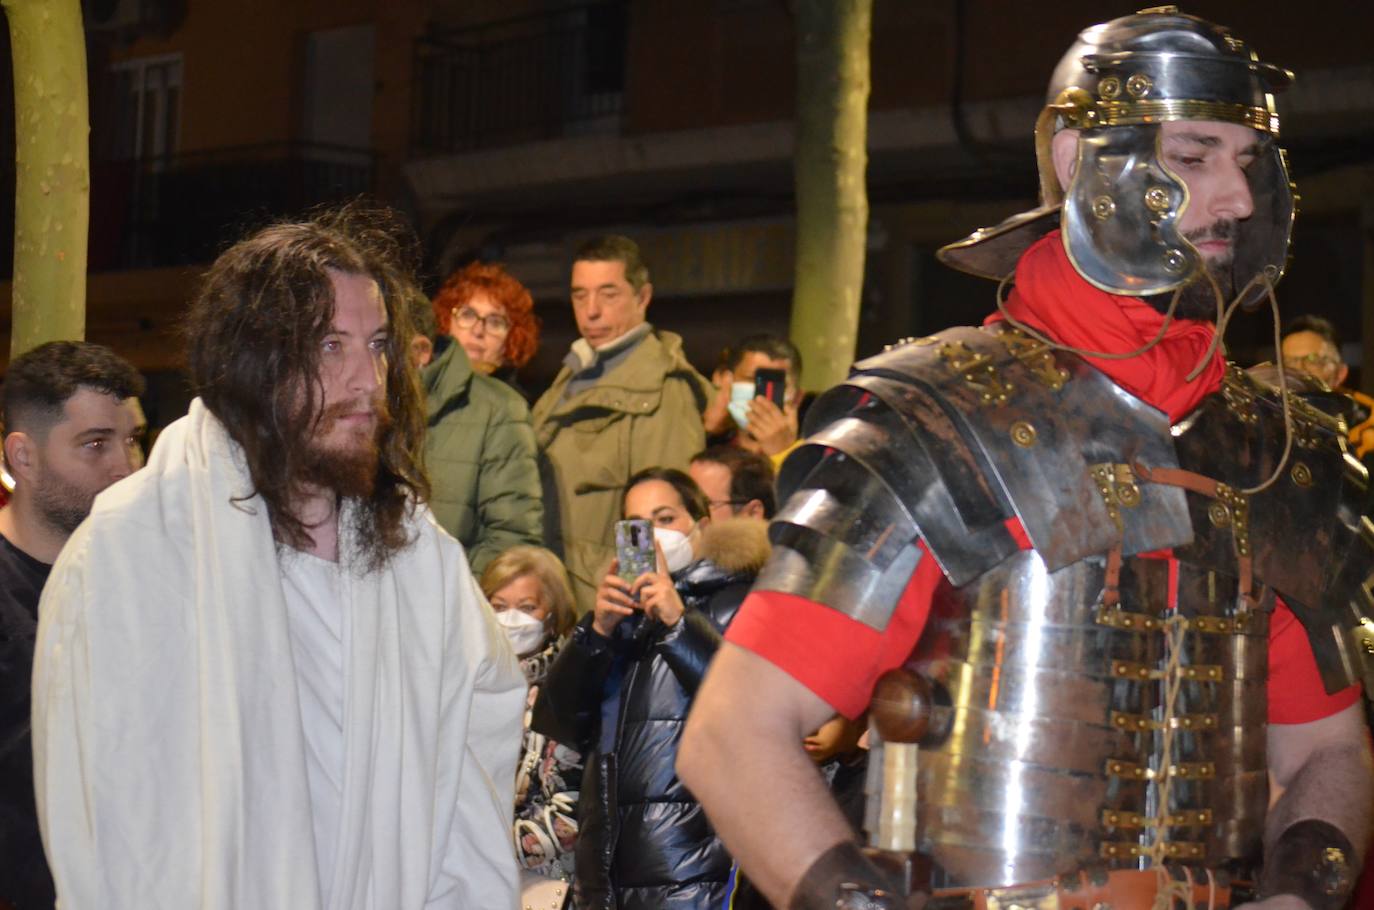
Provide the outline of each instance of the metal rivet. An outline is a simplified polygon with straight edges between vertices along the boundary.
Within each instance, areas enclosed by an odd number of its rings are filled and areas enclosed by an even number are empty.
[[[1188,261],[1183,252],[1177,249],[1170,249],[1164,254],[1163,263],[1166,270],[1175,273],[1182,272],[1186,266]]]
[[[1111,100],[1116,98],[1120,95],[1121,89],[1121,83],[1118,77],[1114,76],[1108,76],[1101,80],[1098,87],[1100,97],[1105,100]]]
[[[1093,200],[1092,207],[1093,215],[1100,220],[1105,220],[1111,217],[1115,211],[1115,204],[1111,197],[1106,195],[1102,195]]]
[[[1010,432],[1011,438],[1016,445],[1025,448],[1032,447],[1037,441],[1037,432],[1033,425],[1025,421],[1018,421],[1012,425]]]
[[[1291,476],[1294,483],[1300,486],[1306,487],[1311,485],[1313,480],[1310,468],[1301,462],[1296,462],[1291,469]]]
[[[1171,206],[1171,199],[1168,190],[1161,186],[1153,186],[1148,189],[1144,196],[1146,207],[1151,211],[1157,214],[1162,214],[1168,211]]]
[[[1143,98],[1150,90],[1153,86],[1153,83],[1149,76],[1142,73],[1137,73],[1128,78],[1125,88],[1128,94],[1134,98]]]
[[[1117,487],[1117,497],[1121,505],[1125,507],[1135,507],[1141,502],[1141,494],[1138,486],[1134,484],[1124,484]]]

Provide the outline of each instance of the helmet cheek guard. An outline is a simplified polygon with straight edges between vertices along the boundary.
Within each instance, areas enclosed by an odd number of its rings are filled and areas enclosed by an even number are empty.
[[[1158,154],[1158,127],[1119,127],[1086,131],[1079,136],[1076,168],[1065,197],[1061,221],[1062,239],[1073,266],[1092,285],[1112,293],[1134,296],[1164,293],[1179,287],[1201,268],[1201,255],[1179,232],[1178,221],[1190,198],[1186,184],[1161,164]]]
[[[1290,254],[1290,238],[1296,213],[1297,196],[1290,178],[1284,151],[1275,143],[1246,169],[1253,203],[1252,216],[1240,223],[1234,250],[1233,268],[1242,307],[1249,308],[1258,304],[1264,294],[1264,287],[1255,280],[1262,274],[1271,286],[1277,283],[1286,271]]]

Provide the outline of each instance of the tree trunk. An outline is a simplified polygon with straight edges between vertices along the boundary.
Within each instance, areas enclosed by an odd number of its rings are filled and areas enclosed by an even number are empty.
[[[86,271],[89,216],[89,128],[86,53],[79,0],[0,0],[8,19],[13,59],[16,120],[16,183],[11,358],[47,341],[85,338]]]
[[[795,281],[790,336],[803,355],[803,387],[822,390],[844,379],[855,355],[861,289],[863,284],[868,207],[866,191],[866,118],[870,83],[869,64],[872,0],[797,0],[797,130],[794,162],[797,218]]]

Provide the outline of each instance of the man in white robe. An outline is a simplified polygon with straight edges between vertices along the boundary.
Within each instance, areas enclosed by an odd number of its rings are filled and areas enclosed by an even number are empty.
[[[461,546],[438,527],[422,503],[427,490],[419,458],[424,409],[407,360],[406,276],[384,234],[336,216],[266,229],[226,251],[210,270],[189,319],[190,371],[197,395],[188,415],[162,433],[146,469],[103,493],[56,563],[42,599],[34,678],[35,779],[44,842],[62,910],[411,910],[516,907],[518,876],[508,833],[525,685],[517,663],[468,569]]]

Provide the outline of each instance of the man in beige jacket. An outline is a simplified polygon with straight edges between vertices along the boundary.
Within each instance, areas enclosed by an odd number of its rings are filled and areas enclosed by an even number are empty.
[[[544,487],[546,538],[551,548],[562,555],[572,578],[579,614],[592,609],[598,584],[614,553],[614,522],[619,516],[621,498],[627,478],[643,468],[657,466],[687,469],[690,457],[705,443],[701,414],[710,393],[710,384],[687,362],[679,335],[654,329],[645,319],[653,288],[636,244],[627,237],[612,235],[591,240],[577,251],[572,269],[571,298],[579,333],[550,389],[536,403],[532,413]]]

